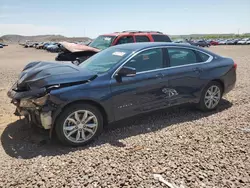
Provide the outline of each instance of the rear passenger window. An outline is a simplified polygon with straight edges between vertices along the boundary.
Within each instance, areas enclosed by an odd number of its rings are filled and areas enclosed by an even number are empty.
[[[136,72],[140,72],[152,70],[163,68],[163,58],[162,49],[152,49],[150,50],[146,50],[138,54],[134,57],[127,63],[126,62],[125,66],[136,68]]]
[[[158,34],[159,35],[152,35],[152,36],[154,40],[154,42],[171,42],[170,38],[166,35],[162,35]]]
[[[122,37],[118,40],[117,45],[120,44],[133,43],[134,43],[134,41],[133,36],[125,36],[123,37]]]
[[[146,36],[135,36],[136,42],[150,42],[149,38]]]
[[[172,67],[186,65],[196,63],[198,63],[195,52],[194,51],[190,49],[180,48],[168,48],[169,59],[170,61],[170,66]]]
[[[198,62],[204,62],[208,60],[209,58],[209,56],[208,55],[198,51],[196,51],[200,58],[200,61]]]

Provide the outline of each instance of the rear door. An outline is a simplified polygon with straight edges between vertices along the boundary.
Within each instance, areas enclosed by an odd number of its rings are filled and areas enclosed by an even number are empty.
[[[133,35],[122,35],[124,36],[120,36],[114,41],[113,45],[116,45],[130,43],[134,43],[135,42],[134,37]]]
[[[136,68],[136,76],[132,77],[122,77],[122,81],[118,81],[115,77],[111,79],[111,87],[113,102],[113,107],[115,115],[116,120],[122,119],[131,116],[145,112],[153,110],[158,109],[165,105],[167,106],[167,100],[164,105],[162,101],[165,95],[162,91],[163,89],[168,87],[168,82],[167,77],[164,77],[163,70],[166,66],[165,60],[163,52],[161,48],[146,50],[138,54],[133,58],[127,62],[124,66]]]
[[[150,42],[150,39],[145,35],[135,35],[135,38],[136,42]]]
[[[169,68],[166,73],[169,81],[168,83],[169,89],[172,93],[170,97],[169,96],[169,101],[170,105],[176,105],[189,102],[198,102],[200,93],[206,82],[206,80],[201,79],[203,72],[206,68],[206,63],[211,57],[207,54],[202,53],[203,57],[200,56],[197,51],[188,48],[174,47],[167,47],[166,52],[169,60],[168,63]]]

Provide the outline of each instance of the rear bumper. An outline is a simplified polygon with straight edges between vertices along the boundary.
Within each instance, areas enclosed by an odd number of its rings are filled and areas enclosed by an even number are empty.
[[[234,83],[230,85],[229,85],[225,88],[224,93],[225,94],[229,93],[230,91],[234,89],[235,85],[235,83]]]

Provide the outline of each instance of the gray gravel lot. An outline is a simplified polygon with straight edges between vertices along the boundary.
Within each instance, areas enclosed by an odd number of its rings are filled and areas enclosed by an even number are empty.
[[[87,147],[70,148],[60,145],[55,138],[50,143],[44,142],[45,134],[41,134],[25,125],[23,121],[16,118],[11,115],[14,109],[10,104],[6,96],[7,90],[15,80],[23,66],[28,62],[40,59],[45,60],[53,60],[55,55],[46,52],[33,49],[25,49],[15,44],[0,50],[0,132],[1,136],[0,151],[0,187],[113,187],[168,187],[154,178],[154,174],[160,174],[167,181],[175,184],[179,187],[192,188],[210,187],[215,188],[230,188],[228,187],[250,188],[250,51],[250,46],[219,46],[208,49],[221,55],[232,57],[238,65],[237,72],[237,83],[235,89],[225,97],[217,111],[208,113],[203,113],[190,106],[177,107],[144,115],[110,125],[98,139]]]

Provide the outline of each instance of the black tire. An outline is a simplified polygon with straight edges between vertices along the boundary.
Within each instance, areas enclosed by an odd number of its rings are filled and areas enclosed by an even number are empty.
[[[218,106],[221,100],[223,93],[223,89],[221,83],[214,81],[211,82],[203,89],[200,100],[197,106],[199,109],[205,112],[215,110]],[[212,108],[208,108],[205,103],[205,96],[209,88],[213,87],[211,86],[216,86],[218,87],[220,91],[220,95],[218,104]]]
[[[56,134],[59,140],[62,143],[66,145],[75,146],[82,146],[87,144],[91,142],[97,137],[100,135],[103,129],[103,117],[99,109],[92,105],[86,104],[73,104],[65,109],[59,116],[56,121],[55,128]],[[69,115],[80,110],[86,110],[94,114],[96,117],[98,123],[97,128],[95,132],[91,138],[82,142],[79,143],[73,142],[66,137],[64,133],[63,128],[64,123]]]

